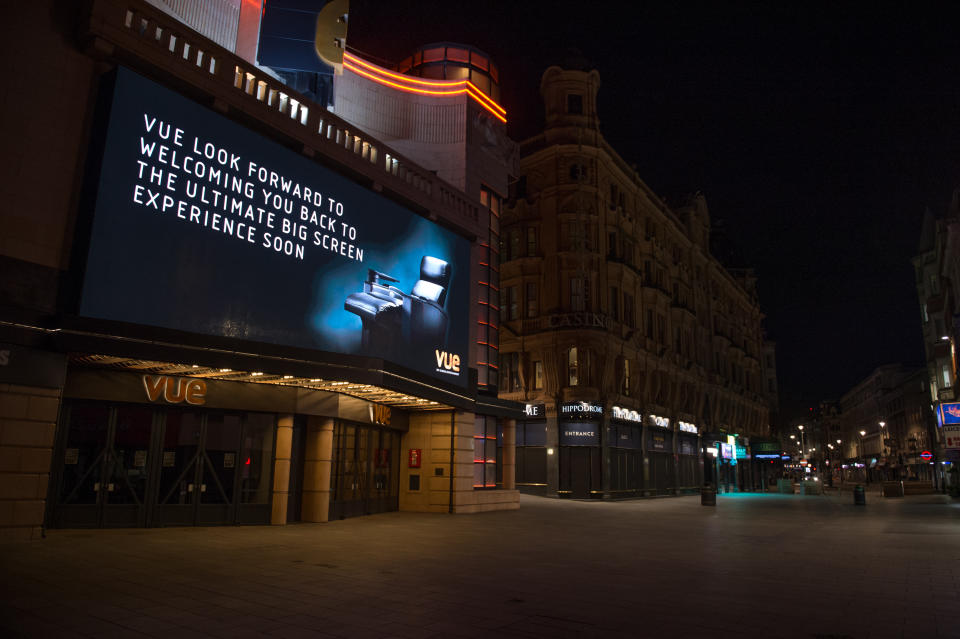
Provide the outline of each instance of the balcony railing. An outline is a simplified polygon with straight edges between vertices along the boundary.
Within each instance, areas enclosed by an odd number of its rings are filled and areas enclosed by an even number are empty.
[[[145,2],[138,0],[92,0],[88,21],[80,34],[92,43],[92,52],[129,64],[159,68],[213,97],[214,107],[224,111],[234,108],[303,143],[303,154],[310,156],[320,153],[337,161],[427,208],[432,219],[440,214],[473,233],[478,230],[479,208],[462,192],[325,109],[260,69]]]

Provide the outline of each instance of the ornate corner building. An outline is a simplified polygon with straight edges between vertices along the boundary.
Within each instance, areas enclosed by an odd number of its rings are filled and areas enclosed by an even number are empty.
[[[558,497],[605,498],[681,493],[698,490],[705,479],[733,491],[760,485],[763,472],[750,461],[749,440],[769,435],[771,406],[775,406],[776,381],[772,343],[765,343],[754,272],[726,270],[710,252],[710,217],[704,197],[697,193],[671,206],[655,194],[606,141],[600,131],[596,99],[601,80],[596,70],[551,67],[544,73],[540,88],[546,112],[545,131],[521,143],[519,180],[500,221],[500,397],[527,403],[527,419],[516,426],[517,483],[521,490]]]

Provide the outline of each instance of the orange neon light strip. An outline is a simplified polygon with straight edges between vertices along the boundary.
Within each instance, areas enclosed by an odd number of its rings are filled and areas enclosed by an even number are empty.
[[[474,99],[489,112],[502,122],[506,123],[505,110],[480,90],[468,80],[452,81],[430,81],[394,73],[365,61],[345,52],[344,57],[344,67],[355,73],[378,83],[404,91],[428,95],[448,96],[466,94]]]
[[[475,98],[484,103],[490,108],[505,116],[506,111],[478,88],[468,80],[425,80],[393,72],[368,62],[345,51],[344,57],[354,64],[362,66],[371,72],[392,78],[406,84],[414,84],[437,87],[455,87],[462,86],[466,88],[468,92],[472,91],[476,92]]]

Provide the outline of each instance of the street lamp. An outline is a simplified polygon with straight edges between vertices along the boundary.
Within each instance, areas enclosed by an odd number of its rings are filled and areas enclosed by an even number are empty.
[[[885,434],[883,430],[886,426],[886,422],[881,420],[877,423],[879,423],[880,431],[879,431],[881,450],[881,454],[886,454],[886,450],[885,439],[886,439]],[[885,463],[889,464],[889,458]],[[886,475],[883,479],[887,479]],[[885,467],[885,474],[887,467]]]
[[[859,431],[860,437],[860,445],[859,449],[861,460],[862,465],[863,463],[864,472],[866,483],[869,483],[869,475],[867,474],[867,470],[865,462],[865,457],[863,449],[863,438],[867,432],[864,430]]]
[[[798,425],[798,430],[800,431],[801,447],[801,452],[805,451],[804,446],[804,427],[801,423],[801,425]],[[804,453],[803,457],[806,458],[806,456]]]

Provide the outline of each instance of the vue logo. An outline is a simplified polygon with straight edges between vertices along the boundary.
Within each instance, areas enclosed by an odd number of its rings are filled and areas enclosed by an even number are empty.
[[[444,372],[458,375],[460,371],[460,356],[456,354],[452,354],[435,348],[435,354],[438,372]]]
[[[174,404],[183,402],[193,405],[205,405],[206,384],[204,380],[179,378],[165,376],[143,375],[143,382],[149,401],[154,403],[162,396],[166,402]]]

